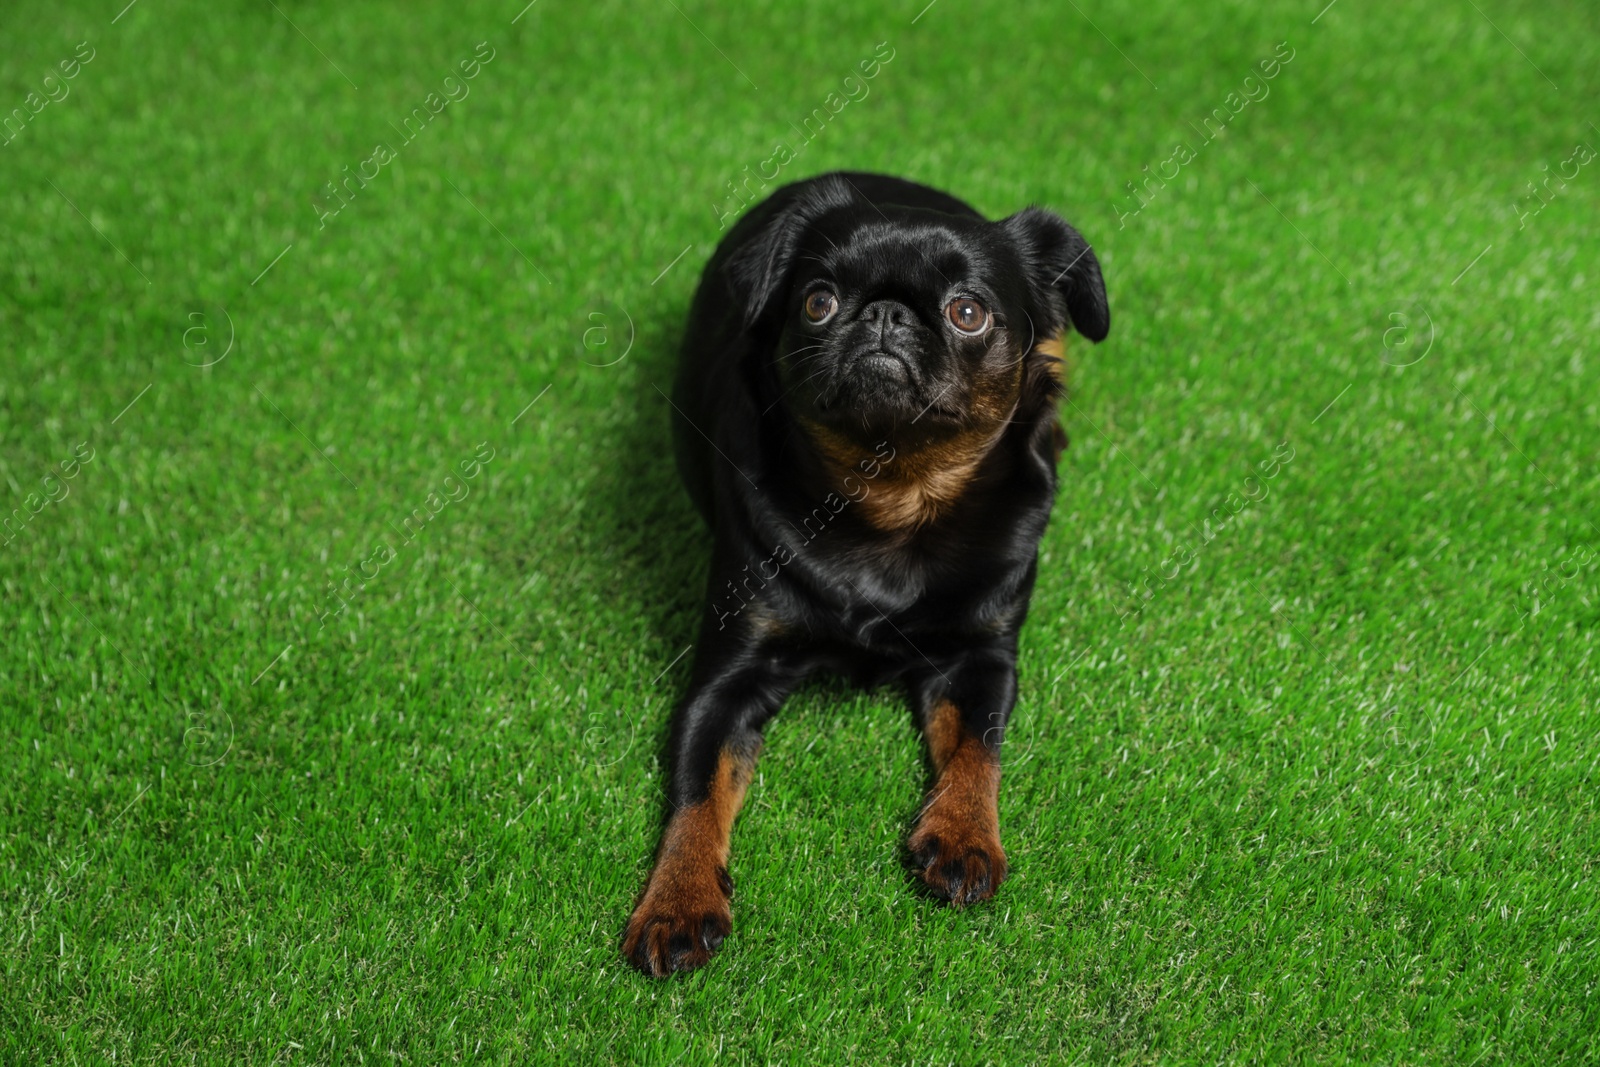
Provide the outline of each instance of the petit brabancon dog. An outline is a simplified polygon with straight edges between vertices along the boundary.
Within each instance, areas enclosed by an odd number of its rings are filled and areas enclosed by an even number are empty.
[[[989,898],[1007,874],[998,826],[999,748],[1017,696],[1016,649],[1036,574],[1037,547],[1052,507],[1064,437],[1057,419],[1063,334],[1068,325],[1095,342],[1108,335],[1109,311],[1099,264],[1081,235],[1058,216],[1034,206],[993,223],[950,194],[878,174],[835,173],[783,187],[737,222],[705,269],[690,312],[673,400],[677,461],[690,493],[715,535],[708,601],[688,690],[672,721],[668,817],[652,871],[622,937],[624,955],[645,973],[658,976],[703,965],[731,931],[729,834],[752,774],[763,728],[792,689],[814,670],[835,670],[867,685],[905,683],[926,739],[934,779],[907,845],[913,869],[935,896],[960,904]]]

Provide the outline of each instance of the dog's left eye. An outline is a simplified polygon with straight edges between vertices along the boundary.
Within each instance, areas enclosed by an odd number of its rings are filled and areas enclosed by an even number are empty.
[[[809,321],[815,324],[822,324],[832,317],[837,309],[838,303],[833,293],[825,289],[817,289],[808,294],[804,302],[804,312]]]
[[[958,331],[968,334],[977,334],[984,329],[988,321],[988,313],[982,304],[970,298],[956,298],[947,305],[946,312],[948,319]]]

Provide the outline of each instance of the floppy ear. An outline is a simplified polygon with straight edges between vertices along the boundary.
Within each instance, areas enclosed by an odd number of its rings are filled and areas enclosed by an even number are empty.
[[[829,175],[806,183],[762,223],[727,260],[724,268],[727,279],[743,309],[745,326],[749,327],[757,322],[785,286],[806,227],[829,211],[852,204],[857,197],[848,180]],[[772,199],[777,200],[784,193],[781,189]]]
[[[1037,207],[1029,207],[999,222],[1016,244],[1031,282],[1044,303],[1059,313],[1062,303],[1071,323],[1081,334],[1095,342],[1103,340],[1109,332],[1110,316],[1104,284],[1098,262],[1091,248],[1075,228],[1053,213]]]

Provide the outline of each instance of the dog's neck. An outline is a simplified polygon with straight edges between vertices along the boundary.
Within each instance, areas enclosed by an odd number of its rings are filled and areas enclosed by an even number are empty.
[[[909,533],[935,522],[963,497],[986,460],[995,452],[1023,401],[1020,392],[1007,411],[993,411],[967,428],[945,434],[893,432],[859,438],[810,419],[797,418],[801,432],[809,438],[821,466],[826,488],[854,500],[862,519],[883,532]],[[1059,382],[1063,373],[1064,339],[1057,335],[1038,340],[1033,351],[1049,376]],[[891,458],[885,459],[884,446],[889,446]],[[865,437],[876,436],[870,445]]]
[[[809,436],[824,470],[824,479],[830,489],[851,499],[863,521],[884,532],[908,532],[935,522],[962,496],[986,458],[993,452],[1004,432],[1007,422],[961,431],[951,435],[908,442],[891,438],[876,446],[868,446],[818,423],[801,420],[801,430]]]

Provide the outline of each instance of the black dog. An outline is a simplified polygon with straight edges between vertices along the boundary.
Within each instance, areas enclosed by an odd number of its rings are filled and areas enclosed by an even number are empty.
[[[673,720],[669,816],[652,873],[624,933],[623,952],[639,969],[656,976],[704,964],[731,930],[728,839],[761,743],[761,730],[796,684],[814,670],[832,668],[865,683],[906,682],[927,740],[935,782],[907,844],[918,874],[939,897],[963,904],[992,896],[1007,871],[998,828],[999,745],[1016,697],[1016,648],[1035,578],[1037,546],[1051,510],[1063,437],[1056,415],[1062,334],[1067,324],[1097,342],[1109,332],[1109,312],[1098,262],[1076,229],[1037,207],[993,223],[947,193],[885,176],[840,172],[783,187],[741,219],[706,266],[690,315],[673,402],[679,469],[715,536],[709,598],[689,689]]]

